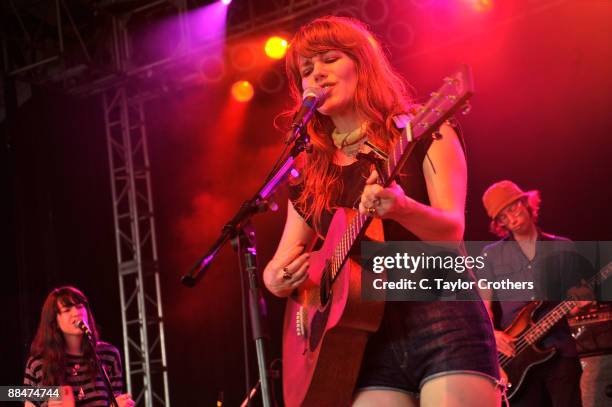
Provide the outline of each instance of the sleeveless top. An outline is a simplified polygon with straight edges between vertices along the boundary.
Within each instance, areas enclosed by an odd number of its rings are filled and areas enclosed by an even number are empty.
[[[427,159],[427,152],[433,141],[432,137],[418,139],[412,153],[399,173],[397,181],[407,196],[425,205],[430,205],[426,183],[423,171],[423,162]],[[371,163],[366,160],[362,159],[345,166],[338,166],[334,164],[339,170],[339,180],[342,184],[341,192],[337,198],[330,203],[332,208],[342,207],[358,209],[361,194],[365,186],[365,182],[371,171]],[[385,218],[383,222],[385,241],[411,241],[420,240],[419,238],[396,222]],[[295,204],[303,189],[303,183],[289,185],[289,198],[294,205],[296,210],[312,228],[312,219],[304,214]],[[325,235],[334,213],[324,209],[321,218],[321,234]],[[463,148],[464,144],[460,130],[453,125]]]

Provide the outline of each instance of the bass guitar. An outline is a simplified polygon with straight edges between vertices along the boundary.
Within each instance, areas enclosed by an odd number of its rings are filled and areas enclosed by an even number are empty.
[[[518,391],[531,368],[545,362],[554,356],[556,352],[556,348],[541,349],[536,343],[558,322],[570,312],[577,305],[577,300],[571,299],[560,303],[536,322],[534,322],[534,314],[543,306],[543,301],[534,301],[529,303],[520,311],[511,324],[504,332],[512,337],[517,339],[515,343],[515,356],[507,356],[499,351],[498,356],[503,378],[507,380],[507,396],[510,400]],[[588,286],[591,290],[612,274],[612,263],[610,263],[588,281]]]

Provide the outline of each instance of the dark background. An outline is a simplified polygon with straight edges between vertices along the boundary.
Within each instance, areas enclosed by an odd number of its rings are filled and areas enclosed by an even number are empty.
[[[460,118],[467,143],[469,171],[465,240],[493,240],[480,199],[487,186],[501,179],[512,179],[524,189],[540,189],[543,200],[540,222],[543,230],[578,240],[612,240],[610,206],[611,121],[609,112],[612,90],[611,5],[606,1],[556,2],[521,1],[496,6],[484,13],[466,12],[464,8],[438,8],[426,2],[389,2],[391,8],[370,21],[374,32],[386,43],[395,67],[413,84],[421,100],[440,85],[441,78],[462,62],[472,66],[477,90],[470,115]],[[230,81],[168,93],[146,105],[166,332],[171,401],[176,405],[213,405],[220,390],[229,406],[242,401],[244,384],[239,276],[234,255],[228,247],[198,286],[188,290],[178,280],[217,236],[222,225],[255,190],[280,151],[282,134],[273,128],[274,117],[290,105],[286,87],[274,95],[259,91],[247,106],[228,101]],[[48,87],[32,87],[32,98],[16,110],[7,109],[7,118],[2,124],[2,274],[3,319],[2,348],[5,359],[1,384],[20,384],[28,347],[35,332],[42,303],[50,288],[67,283],[81,288],[90,299],[104,339],[122,348],[118,287],[109,175],[100,98],[76,99]],[[255,221],[261,269],[272,255],[283,227],[285,192],[278,194],[279,212],[259,215]],[[270,360],[280,357],[280,336],[283,301],[268,296],[271,327]],[[282,61],[270,68],[281,70]],[[256,368],[251,350],[252,369]]]

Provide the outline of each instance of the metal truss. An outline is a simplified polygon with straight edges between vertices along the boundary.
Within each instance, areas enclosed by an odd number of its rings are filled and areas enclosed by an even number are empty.
[[[22,78],[26,77],[31,81],[47,80],[51,79],[56,82],[62,81],[66,77],[72,76],[84,70],[93,62],[85,38],[82,34],[77,21],[69,5],[69,0],[56,0],[26,4],[17,0],[5,0],[0,11],[3,23],[7,26],[6,30],[17,29],[16,33],[9,35],[5,33],[2,43],[5,75]]]
[[[61,0],[45,1],[47,20],[50,14],[54,19],[51,23],[44,21],[42,29],[24,18],[25,11],[15,6],[18,0],[8,0],[2,7],[13,27],[19,27],[17,39],[11,42],[3,41],[4,72],[27,82],[35,82],[59,87],[74,95],[85,96],[94,95],[129,82],[141,83],[145,93],[157,88],[157,94],[167,91],[167,83],[157,82],[157,76],[164,78],[172,77],[176,83],[193,84],[188,80],[198,75],[199,65],[193,61],[201,60],[213,44],[192,42],[189,23],[186,17],[189,12],[211,2],[200,0],[92,0],[88,3],[91,9],[84,10],[83,2],[75,0]],[[229,8],[227,20],[227,34],[225,41],[230,42],[251,34],[273,29],[287,29],[317,12],[332,10],[334,5],[348,4],[352,7],[364,1],[320,0],[235,0]],[[131,49],[139,49],[138,39],[132,34],[139,29],[138,20],[143,16],[149,16],[157,14],[169,17],[176,17],[180,28],[181,37],[175,49],[168,55],[159,55],[152,59],[135,62],[132,57]],[[45,37],[35,38],[38,32],[46,33]]]
[[[107,91],[103,94],[103,103],[111,181],[121,304],[124,341],[125,373],[128,391],[132,394],[137,405],[154,406],[169,406],[169,390],[163,319],[154,214],[143,102],[130,100],[125,86]]]

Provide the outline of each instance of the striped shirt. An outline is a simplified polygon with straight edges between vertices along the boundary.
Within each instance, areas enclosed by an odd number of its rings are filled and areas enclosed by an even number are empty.
[[[110,402],[102,376],[98,372],[95,381],[89,379],[87,361],[83,356],[65,354],[65,370],[64,383],[71,386],[73,390],[76,406],[109,406]],[[119,352],[113,345],[101,341],[97,343],[96,352],[110,380],[115,396],[123,393],[123,382],[121,360]],[[40,356],[28,358],[23,385],[32,386],[41,386],[43,361]],[[46,407],[48,402],[31,402],[37,406]]]

